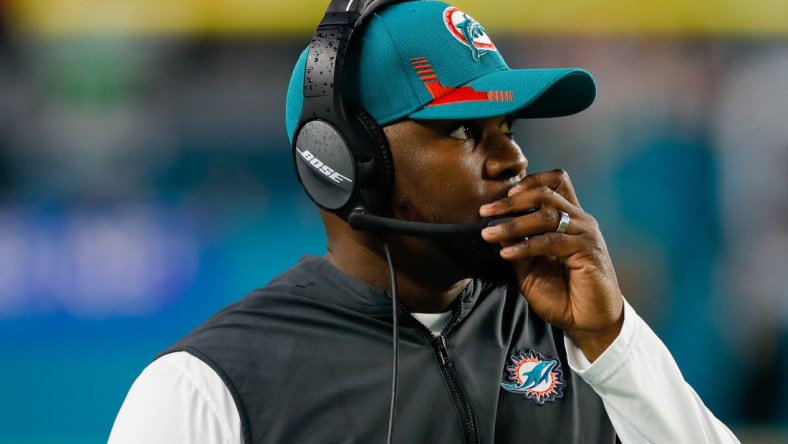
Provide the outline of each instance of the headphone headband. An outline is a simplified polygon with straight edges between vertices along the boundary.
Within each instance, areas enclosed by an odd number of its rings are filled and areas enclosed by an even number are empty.
[[[319,118],[330,118],[337,113],[346,118],[342,97],[342,84],[344,60],[353,34],[371,14],[380,8],[404,1],[402,0],[332,0],[312,39],[307,60],[304,78],[304,102],[300,118],[301,122]]]
[[[330,14],[340,14],[347,13],[354,19],[342,22],[357,27],[372,13],[376,10],[394,3],[398,3],[405,0],[332,0],[326,10],[326,17]],[[325,16],[321,24],[327,21]]]

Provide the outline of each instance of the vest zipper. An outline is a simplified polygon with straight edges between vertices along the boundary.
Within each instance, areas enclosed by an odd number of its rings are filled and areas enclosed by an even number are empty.
[[[454,364],[449,354],[446,336],[459,317],[461,305],[456,303],[451,317],[438,336],[434,336],[429,329],[411,315],[412,319],[428,339],[438,357],[441,374],[448,386],[457,411],[463,430],[464,444],[478,444],[480,441],[476,418],[472,408],[465,395],[454,369]],[[411,313],[400,303],[400,310],[409,314]]]
[[[448,352],[446,337],[442,334],[436,337],[431,340],[434,349],[437,353],[439,360],[441,373],[448,386],[458,412],[463,429],[464,443],[471,444],[479,443],[479,437],[475,414],[463,391],[459,381],[454,370],[454,365]]]

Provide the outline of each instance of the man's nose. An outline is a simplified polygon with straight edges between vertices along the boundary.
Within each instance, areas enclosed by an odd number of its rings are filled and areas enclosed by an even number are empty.
[[[528,161],[517,144],[508,137],[503,137],[496,142],[496,146],[491,152],[486,161],[485,168],[485,172],[486,178],[493,180],[507,180],[516,176],[524,175],[528,165]]]

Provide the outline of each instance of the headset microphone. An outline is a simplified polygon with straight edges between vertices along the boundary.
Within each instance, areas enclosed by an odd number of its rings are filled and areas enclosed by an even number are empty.
[[[513,215],[485,218],[469,223],[454,224],[418,222],[388,218],[365,213],[357,210],[348,215],[348,221],[351,227],[357,230],[406,235],[431,238],[442,238],[478,235],[482,229],[507,222],[523,215],[533,213],[537,209],[533,209]]]

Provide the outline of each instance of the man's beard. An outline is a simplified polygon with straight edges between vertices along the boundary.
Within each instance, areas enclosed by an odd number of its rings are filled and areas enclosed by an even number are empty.
[[[465,277],[479,278],[498,286],[512,282],[515,276],[511,264],[500,256],[501,244],[492,244],[485,241],[480,233],[470,236],[461,236],[450,238],[441,238],[432,240],[438,248],[442,251],[444,256],[451,258],[464,270]],[[394,205],[399,214],[398,219],[432,223],[458,223],[434,216],[428,216],[418,209],[418,207],[408,200],[401,200]]]
[[[436,240],[438,247],[451,257],[456,258],[458,262],[467,272],[470,277],[479,278],[497,286],[505,285],[515,279],[511,264],[500,256],[501,245],[488,243],[480,235],[443,240]]]

